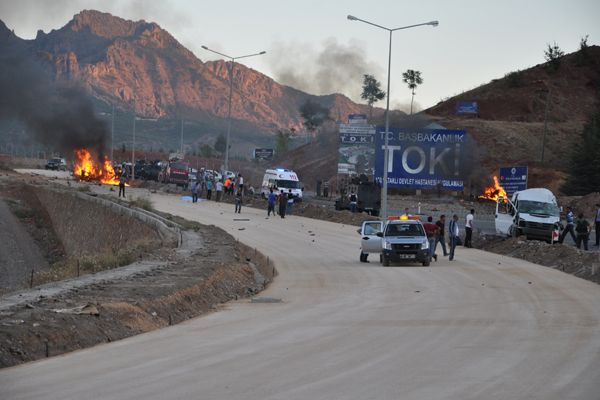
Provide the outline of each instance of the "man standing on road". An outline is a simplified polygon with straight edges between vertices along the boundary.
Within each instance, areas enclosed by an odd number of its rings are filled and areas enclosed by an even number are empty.
[[[429,244],[430,259],[434,259],[437,263],[437,255],[435,254],[436,242],[438,233],[438,229],[439,229],[437,225],[433,223],[433,217],[429,216],[426,223],[423,224],[427,237]]]
[[[273,187],[268,190],[270,191],[268,197],[267,202],[268,200],[268,214],[266,215],[270,216],[271,214],[275,215],[275,205],[277,198],[276,194],[273,191]]]
[[[596,204],[597,210],[596,209],[595,224],[595,245],[596,247],[600,247],[600,204]]]
[[[199,185],[198,181],[194,181],[191,188],[192,198],[192,202],[195,203],[197,202],[198,196],[198,189]]]
[[[289,189],[289,192],[287,196],[287,205],[286,214],[291,215],[292,215],[292,211],[294,202],[294,197],[292,191],[292,189]]]
[[[210,178],[207,182],[206,189],[207,187],[207,197],[206,195],[207,200],[210,200],[212,196],[213,182]]]
[[[125,198],[125,187],[126,179],[125,172],[124,169],[120,177],[119,184],[119,193],[118,197],[121,197]]]
[[[474,215],[475,210],[471,209],[469,214],[467,214],[465,224],[465,242],[464,246],[470,248],[472,247],[472,234]]]
[[[235,213],[241,213],[242,203],[242,191],[243,190],[239,189],[236,191],[235,198]]]
[[[452,219],[449,224],[449,230],[450,250],[449,259],[450,261],[454,260],[455,249],[459,238],[458,215],[454,214]]]
[[[570,233],[574,243],[577,243],[577,240],[574,229],[575,225],[574,220],[574,214],[571,207],[567,207],[566,220],[566,226],[564,230],[562,232],[560,236],[558,241],[562,244],[568,232],[569,233]]]
[[[351,193],[349,196],[350,211],[353,213],[356,213],[357,207],[357,195],[353,192],[355,191],[351,191]]]
[[[579,249],[581,246],[582,241],[585,249],[584,250],[588,251],[588,242],[590,229],[590,225],[588,221],[584,217],[583,213],[580,213],[576,222],[576,228],[577,236],[576,247]]]
[[[286,194],[283,189],[281,191],[278,199],[279,209],[279,214],[282,219],[285,218],[286,209],[287,205],[287,201],[288,199]]]
[[[222,197],[223,191],[224,186],[222,181],[220,179],[216,184],[216,202],[218,202],[220,201]]]
[[[448,254],[445,241],[445,215],[441,214],[439,220],[435,223],[438,227],[439,231],[438,232],[438,236],[436,240],[436,247],[438,242],[439,242],[443,251],[443,256],[448,256]]]
[[[238,187],[242,194],[243,196],[244,185],[244,181],[243,177],[241,173],[240,174],[239,172],[237,181]]]

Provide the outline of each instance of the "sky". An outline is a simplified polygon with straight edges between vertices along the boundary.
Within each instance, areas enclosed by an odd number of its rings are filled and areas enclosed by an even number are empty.
[[[546,45],[555,42],[567,53],[578,50],[581,37],[589,35],[588,44],[600,45],[600,1],[596,0],[488,0],[422,1],[386,0],[346,0],[342,1],[234,0],[223,2],[196,0],[147,1],[139,0],[0,0],[0,19],[21,38],[33,39],[40,28],[45,32],[62,27],[77,13],[84,9],[94,9],[129,19],[156,22],[203,61],[220,58],[200,47],[204,45],[234,57],[265,51],[264,55],[241,60],[244,64],[265,74],[280,82],[314,94],[342,93],[359,102],[363,74],[373,74],[386,90],[389,35],[386,31],[360,22],[347,20],[347,14],[391,28],[438,20],[439,27],[423,26],[393,33],[390,100],[392,108],[407,109],[411,99],[411,92],[402,81],[402,73],[408,69],[420,70],[424,81],[416,90],[415,103],[418,108],[427,108],[445,99],[503,76],[509,72],[543,63]],[[385,101],[376,104],[385,108]]]

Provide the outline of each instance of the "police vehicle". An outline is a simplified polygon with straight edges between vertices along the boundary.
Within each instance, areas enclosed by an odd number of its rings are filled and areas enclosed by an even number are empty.
[[[368,254],[380,254],[380,261],[383,266],[389,266],[391,262],[415,262],[422,263],[423,266],[429,266],[431,261],[429,245],[424,227],[417,217],[403,215],[399,217],[389,217],[387,221],[364,221],[360,231],[361,237],[361,253],[360,258],[361,262],[366,262]]]

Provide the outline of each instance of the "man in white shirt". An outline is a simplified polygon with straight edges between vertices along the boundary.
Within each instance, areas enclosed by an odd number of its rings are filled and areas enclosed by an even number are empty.
[[[471,209],[469,214],[467,214],[465,224],[465,241],[464,246],[470,248],[472,247],[472,234],[474,215],[475,210]]]

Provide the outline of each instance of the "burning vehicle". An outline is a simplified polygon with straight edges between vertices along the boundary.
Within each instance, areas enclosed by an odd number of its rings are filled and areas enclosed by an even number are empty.
[[[102,162],[95,161],[90,151],[84,148],[74,150],[75,155],[73,175],[84,181],[93,182],[97,182],[110,185],[119,185],[119,180],[120,176],[116,173],[111,162],[106,156]]]

